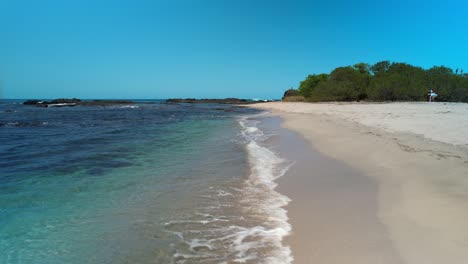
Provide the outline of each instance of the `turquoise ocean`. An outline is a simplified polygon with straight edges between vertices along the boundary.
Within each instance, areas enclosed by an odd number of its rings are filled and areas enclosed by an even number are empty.
[[[290,163],[278,156],[265,142],[275,131],[260,130],[261,122],[266,122],[265,113],[247,108],[224,105],[166,104],[161,101],[148,101],[126,106],[99,107],[39,108],[22,105],[20,100],[3,100],[0,104],[0,263],[71,263],[291,263],[290,249],[283,245],[282,240],[290,231],[284,206],[289,199],[275,191],[276,184],[274,180],[285,173]]]

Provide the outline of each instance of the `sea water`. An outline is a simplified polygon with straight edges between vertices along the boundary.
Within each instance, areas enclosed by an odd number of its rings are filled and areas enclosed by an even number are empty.
[[[222,105],[168,104],[157,101],[141,103],[129,106],[96,107],[42,108],[21,105],[19,101],[1,101],[0,106],[0,263],[272,263],[291,263],[290,249],[282,244],[282,240],[291,230],[284,207],[289,199],[275,191],[275,179],[283,175],[289,165],[264,143],[273,131],[260,131],[258,124],[263,120],[261,112],[246,108]]]

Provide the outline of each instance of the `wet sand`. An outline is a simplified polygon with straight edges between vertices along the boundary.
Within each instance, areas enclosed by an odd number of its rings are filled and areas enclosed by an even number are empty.
[[[387,263],[402,263],[388,236],[386,228],[377,217],[377,183],[359,171],[338,160],[324,156],[307,143],[299,134],[284,128],[279,128],[278,135],[272,138],[269,142],[282,157],[295,163],[290,168],[285,176],[278,180],[279,185],[278,191],[292,199],[287,207],[290,225],[292,225],[292,233],[284,242],[293,249],[294,263]],[[282,120],[272,118],[272,126],[276,128],[280,127]]]
[[[337,106],[310,104],[267,103],[255,106],[272,111],[283,119],[282,125],[284,129],[277,138],[281,155],[297,162],[280,181],[279,190],[293,200],[287,207],[294,233],[284,242],[291,246],[296,263],[468,263],[468,147],[455,143],[464,142],[465,138],[459,138],[463,131],[465,124],[458,125],[458,131],[447,136],[445,142],[431,139],[431,130],[425,134],[407,133],[413,130],[410,123],[397,129],[389,130],[389,122],[381,121],[379,125],[365,124],[358,117],[350,118],[335,113],[346,113]],[[408,107],[424,112],[424,105],[409,105]],[[356,112],[366,112],[365,106],[361,110],[359,104],[355,104]],[[416,124],[424,121],[416,115],[412,117]],[[444,113],[439,118],[455,118]],[[389,115],[396,114],[383,105]],[[326,109],[337,108],[335,112]],[[437,119],[431,120],[437,125]],[[442,124],[449,125],[446,120]]]

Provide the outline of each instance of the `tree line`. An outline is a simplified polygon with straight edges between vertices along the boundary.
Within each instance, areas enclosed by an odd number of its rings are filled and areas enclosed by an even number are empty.
[[[432,89],[438,94],[437,101],[464,102],[468,102],[468,74],[463,74],[463,70],[458,71],[444,66],[435,66],[427,70],[420,67],[413,66],[409,64],[397,62],[382,61],[372,65],[365,63],[358,63],[352,66],[338,67],[328,74],[313,74],[306,77],[300,84],[297,90],[288,90],[287,94],[297,99],[298,96],[303,98],[303,100],[314,102],[323,101],[358,101],[362,100],[373,101],[423,101],[427,100],[428,91]]]

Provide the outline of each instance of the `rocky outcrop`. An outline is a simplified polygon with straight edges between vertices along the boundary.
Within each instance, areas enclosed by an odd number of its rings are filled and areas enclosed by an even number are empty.
[[[43,102],[44,101],[36,100],[28,100],[22,103],[25,105],[33,105],[42,104]]]
[[[28,100],[23,103],[25,105],[33,105],[37,107],[71,107],[79,105],[82,106],[105,106],[118,105],[133,104],[134,102],[126,100],[96,100],[86,101],[74,98],[70,99],[61,98],[50,101],[32,100]]]
[[[23,103],[25,105],[33,105],[39,107],[57,107],[74,106],[81,102],[81,100],[76,98],[70,99],[60,98],[51,101],[33,100],[28,100]]]
[[[104,106],[121,105],[134,104],[134,102],[129,100],[93,100],[91,101],[82,101],[77,105],[92,106]]]

